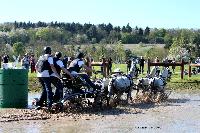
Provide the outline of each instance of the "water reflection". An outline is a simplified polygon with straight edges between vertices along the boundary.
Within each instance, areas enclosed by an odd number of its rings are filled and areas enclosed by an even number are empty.
[[[28,93],[28,108],[32,108],[32,102],[34,98],[39,98],[41,94],[42,93],[36,92],[38,93]]]

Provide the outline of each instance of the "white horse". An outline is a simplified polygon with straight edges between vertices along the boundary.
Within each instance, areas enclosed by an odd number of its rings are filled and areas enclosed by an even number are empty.
[[[139,69],[137,67],[136,62],[132,61],[131,67],[129,73],[127,74],[130,74],[133,78],[137,78],[138,77],[138,73]]]
[[[161,74],[160,73],[160,77],[164,79],[166,82],[166,80],[170,80],[171,78],[172,73],[168,67],[164,67]]]
[[[19,62],[19,58],[20,56],[17,57],[13,55],[14,63],[13,61],[12,67],[15,68],[16,68],[16,67]]]
[[[122,93],[126,93],[127,95],[127,103],[130,100],[132,100],[131,93],[134,88],[134,85],[131,75],[123,75],[121,71],[118,69],[117,68],[118,72],[116,71],[115,70],[115,74],[111,75],[111,76],[108,87],[108,99],[109,97],[110,101],[115,100],[119,101],[121,97],[124,94]]]
[[[160,70],[158,66],[154,66],[151,70],[149,74],[146,76],[150,78],[156,77],[160,76],[159,75]]]

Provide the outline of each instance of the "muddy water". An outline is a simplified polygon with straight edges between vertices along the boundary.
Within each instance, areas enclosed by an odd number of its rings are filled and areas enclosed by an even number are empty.
[[[167,102],[159,104],[136,104],[129,106],[123,107],[119,107],[116,109],[103,111],[100,113],[93,115],[86,115],[83,117],[72,119],[69,117],[57,118],[53,118],[46,120],[26,120],[22,121],[6,122],[0,122],[0,132],[30,133],[51,132],[53,133],[58,132],[64,132],[62,133],[71,132],[82,132],[80,133],[89,132],[109,132],[113,133],[120,132],[172,132],[193,132],[195,133],[200,131],[200,92],[195,92],[191,93],[185,92],[173,92],[170,96]],[[29,104],[31,99],[40,96],[37,94],[30,94],[29,97]]]
[[[34,98],[39,98],[41,94],[39,93],[29,93],[28,96],[28,108],[32,108],[32,102]]]

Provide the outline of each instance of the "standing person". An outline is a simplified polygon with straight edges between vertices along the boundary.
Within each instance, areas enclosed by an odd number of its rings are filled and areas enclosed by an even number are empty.
[[[155,66],[156,72],[155,76],[157,76],[158,77],[160,73],[160,67],[159,66]],[[156,63],[160,62],[159,61],[158,57],[156,57],[154,61]]]
[[[144,66],[145,60],[142,55],[139,62],[140,67],[140,71],[143,75],[144,70]]]
[[[108,60],[108,70],[111,75],[112,72],[112,60],[111,56]]]
[[[68,69],[71,73],[73,75],[78,75],[82,77],[93,89],[98,89],[94,83],[92,83],[92,82],[87,74],[84,74],[80,73],[80,71],[82,68],[85,69],[86,72],[92,72],[92,68],[86,66],[84,62],[84,54],[81,52],[79,52],[76,56],[76,57],[70,64],[68,68]]]
[[[197,57],[196,61],[195,59],[195,64],[200,64],[200,57]],[[200,71],[200,67],[198,65],[197,70],[198,74]]]
[[[36,72],[35,65],[35,59],[33,53],[30,58],[31,71],[31,73]]]
[[[127,65],[127,74],[129,72],[131,67],[132,62],[129,58],[129,61],[128,59],[126,63]]]
[[[44,55],[40,56],[38,62],[36,64],[37,76],[42,86],[42,93],[40,97],[38,102],[36,103],[40,108],[40,106],[44,106],[44,101],[45,103],[47,99],[48,104],[48,108],[50,109],[52,105],[53,101],[53,94],[51,86],[50,74],[49,71],[53,71],[58,78],[60,78],[60,76],[57,72],[55,66],[54,68],[53,59],[51,56],[51,48],[49,47],[44,47]]]
[[[160,62],[159,61],[158,57],[156,57],[154,61],[156,63]]]
[[[8,65],[9,57],[6,53],[2,58],[3,65],[3,69],[8,69]]]
[[[59,102],[63,96],[63,86],[60,79],[54,72],[50,70],[50,75],[51,73],[50,78],[51,82],[56,88],[55,93],[53,98],[53,102]],[[59,76],[61,76],[60,73],[61,75],[61,70],[68,75],[73,79],[73,77],[70,72],[66,69],[61,59],[60,58],[62,57],[62,53],[60,52],[56,52],[54,57],[53,58],[53,63]]]
[[[176,65],[172,66],[173,73],[175,73],[175,66]],[[175,58],[173,58],[172,63],[175,63]]]
[[[30,60],[27,52],[22,59],[21,62],[22,68],[27,69],[29,72]]]
[[[167,63],[165,64],[169,63],[169,61],[167,57],[163,60],[163,63]],[[163,68],[167,68],[169,66],[165,65],[164,64]]]

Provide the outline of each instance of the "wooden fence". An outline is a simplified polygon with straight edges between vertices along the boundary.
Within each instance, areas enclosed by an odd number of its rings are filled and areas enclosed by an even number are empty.
[[[92,61],[91,66],[99,66],[103,68],[102,71],[103,77],[107,77],[109,74],[109,70],[108,63],[105,58],[102,58],[102,62],[93,62]]]
[[[191,63],[191,62],[190,60],[188,67],[189,65],[188,72],[188,77],[191,77],[191,67],[200,67],[200,64],[195,64]]]
[[[184,65],[188,63],[184,62],[184,60],[181,60],[181,62],[170,63],[160,62],[154,63],[156,62],[151,62],[149,58],[148,60],[148,75],[150,72],[150,67],[153,66],[162,66],[166,67],[171,66],[180,66],[181,68],[181,79],[183,79],[184,71]]]

